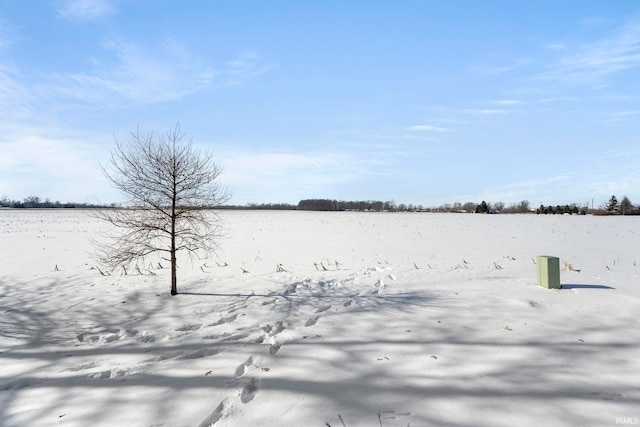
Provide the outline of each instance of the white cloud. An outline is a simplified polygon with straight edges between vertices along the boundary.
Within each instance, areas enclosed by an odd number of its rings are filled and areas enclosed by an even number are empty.
[[[88,201],[87,198],[105,191],[108,187],[100,171],[98,160],[107,156],[99,146],[94,144],[87,144],[85,138],[47,136],[32,133],[16,137],[4,137],[0,142],[0,150],[3,154],[0,158],[0,189],[11,198],[20,199],[29,195],[36,195],[64,201]]]
[[[25,73],[13,66],[5,64],[0,64],[0,124],[3,128],[5,134],[13,131],[26,125],[32,126],[34,121],[38,120],[42,120],[42,115],[39,111],[37,96],[33,93],[34,89],[32,85],[26,84],[21,80],[25,78]]]
[[[640,110],[632,110],[628,111],[623,111],[612,114],[613,116],[620,117],[636,116],[640,115]]]
[[[509,114],[514,112],[513,110],[499,109],[464,109],[460,112],[477,115],[498,115]]]
[[[490,104],[497,105],[506,106],[515,105],[519,105],[524,104],[524,102],[519,100],[516,100],[509,99],[505,100],[497,100],[489,101]]]
[[[543,98],[538,100],[537,102],[542,104],[555,103],[573,101],[578,101],[579,99],[575,97],[563,96],[559,96],[557,97]]]
[[[544,77],[563,80],[569,80],[584,83],[596,84],[605,82],[606,78],[616,73],[626,70],[640,67],[640,20],[635,19],[620,27],[617,32],[595,43],[589,44],[573,50],[566,49],[564,55],[559,58],[555,65]]]
[[[144,105],[175,100],[201,91],[218,89],[240,84],[268,69],[260,64],[258,55],[254,53],[244,53],[218,68],[202,55],[194,54],[174,40],[165,41],[164,45],[156,50],[131,43],[111,40],[104,44],[105,51],[112,55],[112,59],[96,57],[92,58],[92,70],[87,72],[57,75],[57,91],[79,101],[113,108],[129,103]]]
[[[627,122],[632,120],[635,122],[640,114],[640,110],[632,110],[628,111],[622,111],[610,114],[607,118],[598,122],[608,126],[612,126],[616,125],[620,123]]]
[[[416,126],[411,126],[403,128],[406,129],[404,130],[423,132],[445,132],[449,129],[428,125],[414,125]]]
[[[101,18],[112,14],[117,11],[115,0],[64,0],[58,3],[57,13],[63,18],[70,20],[89,21]]]
[[[532,207],[537,207],[541,203],[545,205],[551,205],[572,203],[585,204],[593,199],[596,207],[605,202],[613,193],[620,198],[626,194],[631,195],[637,192],[638,185],[640,185],[640,164],[637,150],[611,150],[602,152],[595,155],[584,155],[576,154],[575,158],[565,161],[563,167],[566,171],[558,174],[540,175],[533,179],[506,183],[486,189],[479,195],[489,201],[514,201],[526,199],[530,201]]]
[[[546,46],[547,49],[552,50],[560,51],[561,50],[565,50],[567,47],[567,45],[562,43],[551,43]]]

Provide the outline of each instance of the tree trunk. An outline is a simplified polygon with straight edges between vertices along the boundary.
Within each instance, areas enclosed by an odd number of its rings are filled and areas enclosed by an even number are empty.
[[[171,248],[170,252],[171,264],[171,295],[178,295],[177,286],[177,272],[176,249],[176,239],[175,232],[176,234],[175,225],[175,214],[172,219],[171,232]]]
[[[177,295],[177,279],[176,244],[176,225],[177,220],[176,211],[176,203],[178,194],[177,187],[177,180],[176,169],[177,171],[175,148],[175,142],[174,140],[173,153],[173,163],[172,176],[173,180],[172,185],[171,228],[171,295]]]
[[[173,249],[171,255],[171,295],[176,295],[178,294],[177,287],[177,273],[175,249]]]

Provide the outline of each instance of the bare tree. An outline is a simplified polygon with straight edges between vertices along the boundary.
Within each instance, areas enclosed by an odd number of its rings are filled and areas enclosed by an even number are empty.
[[[619,210],[622,215],[626,215],[633,212],[633,205],[628,197],[627,198],[626,194],[620,202],[619,206]]]
[[[203,152],[193,147],[191,139],[186,143],[180,128],[177,124],[174,129],[158,137],[153,134],[141,135],[139,129],[130,135],[130,140],[126,145],[117,140],[108,163],[102,167],[104,174],[112,186],[126,195],[128,199],[123,209],[99,210],[97,215],[111,226],[107,241],[98,245],[99,259],[112,267],[131,265],[155,253],[171,263],[171,295],[177,295],[176,253],[184,250],[190,255],[208,254],[215,251],[218,239],[221,235],[220,218],[210,208],[220,205],[229,199],[229,194],[218,181],[222,170],[211,152]]]
[[[523,200],[517,204],[517,212],[520,213],[527,213],[531,211],[530,206],[530,202],[527,200]]]

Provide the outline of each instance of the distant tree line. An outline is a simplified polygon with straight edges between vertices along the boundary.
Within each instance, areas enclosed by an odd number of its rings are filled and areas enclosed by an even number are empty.
[[[580,214],[585,215],[587,212],[586,208],[580,208],[576,205],[566,205],[562,206],[558,205],[554,207],[550,206],[545,207],[544,205],[540,205],[540,207],[536,209],[536,214],[569,214],[571,215],[576,214]]]
[[[489,203],[483,200],[480,204],[473,202],[446,204],[442,205],[436,208],[426,209],[431,212],[464,213],[499,214],[509,213],[507,214],[522,213],[531,213],[530,203],[526,200],[516,203],[512,203],[508,205],[502,202]]]
[[[603,205],[600,209],[594,212],[594,214],[599,215],[640,215],[640,205],[634,205],[627,196],[624,196],[622,200],[618,201],[617,197],[614,195],[612,195],[608,202]]]
[[[245,205],[227,205],[215,207],[216,209],[237,210],[299,210],[322,211],[398,212],[428,212],[451,213],[519,214],[530,213],[553,215],[571,214],[618,215],[640,215],[640,205],[634,205],[626,195],[620,202],[614,194],[609,200],[598,208],[590,209],[587,204],[583,205],[575,203],[555,206],[542,204],[537,208],[531,209],[529,201],[525,200],[507,205],[502,202],[491,203],[487,202],[446,203],[440,206],[426,207],[422,205],[404,204],[397,204],[393,201],[377,201],[373,200],[359,201],[349,201],[330,199],[308,199],[300,200],[298,204],[280,203],[249,203]],[[118,208],[119,204],[63,203],[58,201],[52,202],[48,198],[43,200],[37,196],[30,196],[20,201],[8,199],[6,196],[0,199],[0,207],[11,208]]]
[[[240,206],[238,205],[226,205],[218,207],[218,209],[235,210],[296,210],[297,206],[293,204],[283,203],[262,203],[260,204],[252,203]]]
[[[346,211],[350,210],[357,211],[384,211],[385,209],[390,207],[390,202],[385,203],[380,201],[342,201],[327,199],[306,199],[298,202],[297,210],[328,211]]]
[[[86,203],[66,202],[62,203],[59,201],[52,201],[47,198],[44,200],[37,196],[31,196],[27,197],[22,200],[12,200],[5,196],[0,199],[0,207],[5,208],[30,208],[28,209],[37,208],[113,208],[118,206],[114,203],[110,204]]]

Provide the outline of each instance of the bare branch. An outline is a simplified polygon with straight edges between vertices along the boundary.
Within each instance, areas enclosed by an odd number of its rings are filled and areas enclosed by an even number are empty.
[[[128,266],[155,253],[166,253],[172,268],[171,294],[177,294],[176,263],[176,252],[183,251],[196,256],[215,252],[218,240],[222,235],[220,217],[210,209],[225,203],[230,197],[227,189],[218,182],[223,169],[214,159],[212,152],[202,152],[194,147],[192,141],[184,142],[185,135],[177,124],[175,128],[160,136],[141,134],[139,128],[131,133],[128,143],[124,144],[116,139],[109,161],[102,168],[103,173],[111,185],[126,196],[127,200],[123,209],[97,210],[94,214],[109,225],[96,245],[100,261],[114,268],[118,266]]]

